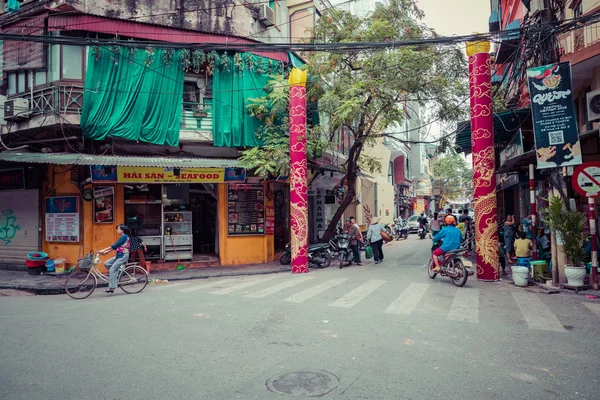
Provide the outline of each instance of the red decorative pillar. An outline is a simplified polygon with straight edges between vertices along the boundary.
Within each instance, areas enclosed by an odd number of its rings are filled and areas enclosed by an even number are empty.
[[[308,206],[307,183],[306,121],[306,72],[294,67],[290,73],[289,81],[290,87],[290,107],[289,111],[290,127],[290,197],[291,219],[291,241],[292,273],[309,273],[308,260]]]
[[[499,281],[499,272],[496,185],[494,143],[491,77],[490,43],[484,41],[468,43],[467,48],[467,53],[469,57],[469,75],[470,79],[472,148],[475,218],[477,265],[477,278],[486,281]]]

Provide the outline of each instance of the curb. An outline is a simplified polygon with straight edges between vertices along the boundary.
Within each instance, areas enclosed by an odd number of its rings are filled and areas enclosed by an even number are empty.
[[[220,277],[242,276],[261,275],[265,275],[286,272],[290,272],[289,268],[284,269],[267,270],[257,271],[247,271],[215,273],[210,275],[196,276],[180,277],[166,278],[169,282],[174,281],[180,281],[204,279]],[[64,287],[39,287],[0,283],[0,289],[8,289],[25,291],[37,295],[55,295],[66,294]],[[99,282],[97,287],[105,287],[109,285],[104,282]],[[164,279],[159,277],[158,277],[158,273],[155,279]]]

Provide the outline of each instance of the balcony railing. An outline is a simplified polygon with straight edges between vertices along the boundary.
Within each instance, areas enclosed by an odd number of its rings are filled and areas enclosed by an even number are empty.
[[[600,22],[598,22],[587,26],[579,28],[564,34],[559,37],[561,55],[568,55],[577,52],[594,44],[600,42]]]
[[[16,98],[23,98],[30,101],[30,109],[32,115],[47,114],[76,114],[80,115],[83,102],[84,87],[75,85],[52,85],[31,92],[8,95],[9,100]]]
[[[202,103],[196,103],[184,102],[181,121],[181,130],[191,130],[208,131],[212,132],[212,102],[208,100]]]

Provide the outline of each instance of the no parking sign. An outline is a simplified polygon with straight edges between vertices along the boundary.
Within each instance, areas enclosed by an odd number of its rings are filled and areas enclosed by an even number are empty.
[[[583,196],[590,197],[598,196],[600,192],[600,162],[587,162],[577,167],[573,174],[572,181],[573,186],[576,191]]]

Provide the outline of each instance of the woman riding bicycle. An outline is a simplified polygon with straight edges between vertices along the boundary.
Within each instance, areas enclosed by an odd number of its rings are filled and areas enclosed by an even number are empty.
[[[105,267],[109,270],[109,287],[103,292],[110,293],[114,293],[114,291],[117,287],[117,277],[119,268],[125,264],[129,257],[130,244],[129,235],[129,229],[125,224],[121,224],[116,227],[119,238],[116,243],[104,249],[99,251],[99,254],[104,255],[116,250],[116,255],[104,263]]]

